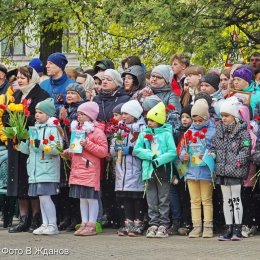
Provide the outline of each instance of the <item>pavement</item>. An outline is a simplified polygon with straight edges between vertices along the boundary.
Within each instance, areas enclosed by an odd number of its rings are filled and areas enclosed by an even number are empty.
[[[27,259],[64,259],[62,260],[71,259],[97,260],[102,259],[107,260],[111,259],[130,260],[149,260],[153,259],[157,260],[165,260],[169,259],[174,260],[184,260],[221,259],[229,260],[250,259],[260,259],[260,235],[234,242],[230,241],[226,242],[221,242],[217,241],[217,237],[206,239],[201,238],[193,239],[183,236],[172,236],[168,238],[153,238],[139,237],[135,238],[127,237],[117,237],[115,229],[105,229],[103,233],[92,237],[77,237],[72,235],[74,233],[62,232],[58,235],[51,236],[37,235],[26,233],[9,234],[7,230],[0,227],[0,259]]]

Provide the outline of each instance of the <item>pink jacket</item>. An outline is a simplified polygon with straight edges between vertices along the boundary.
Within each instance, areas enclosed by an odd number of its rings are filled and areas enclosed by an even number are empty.
[[[94,187],[96,191],[100,190],[100,171],[101,159],[108,155],[108,145],[106,136],[104,132],[99,128],[102,128],[98,125],[99,126],[95,126],[94,131],[87,134],[87,142],[83,150],[82,154],[68,153],[72,157],[71,167],[71,171],[69,180],[69,184],[82,185],[80,186]]]

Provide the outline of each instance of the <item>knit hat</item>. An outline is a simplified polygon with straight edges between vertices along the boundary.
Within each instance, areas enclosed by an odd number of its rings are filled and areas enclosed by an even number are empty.
[[[37,73],[44,72],[44,68],[43,63],[39,58],[35,58],[33,59],[29,62],[29,66],[33,68],[34,68]]]
[[[191,113],[192,105],[188,104],[190,105],[187,105],[184,107],[183,108],[181,111],[181,115],[185,113],[189,115],[191,118]]]
[[[84,87],[80,85],[77,83],[72,83],[68,85],[66,89],[66,92],[71,91],[76,92],[83,100],[86,99],[86,93]]]
[[[191,115],[192,117],[195,116],[199,116],[206,120],[210,119],[209,118],[209,107],[207,101],[204,99],[200,99],[196,101],[192,107],[191,111]]]
[[[143,109],[139,102],[136,100],[131,100],[127,102],[121,107],[121,113],[126,113],[131,115],[137,119],[142,115]]]
[[[158,103],[158,104],[148,111],[147,115],[147,119],[150,119],[162,125],[165,123],[166,119],[166,108],[163,102]]]
[[[206,74],[202,77],[201,82],[203,82],[207,83],[213,87],[216,91],[219,89],[220,79],[219,75],[218,75],[214,73],[209,73],[207,74]]]
[[[208,94],[205,92],[199,92],[199,93],[195,95],[195,97],[194,102],[195,102],[200,99],[205,99],[207,102],[209,107],[211,106],[212,102],[212,97]]]
[[[104,76],[107,76],[111,78],[116,84],[118,86],[122,87],[123,85],[123,81],[121,77],[120,73],[113,69],[108,69],[104,72]]]
[[[170,81],[170,69],[168,65],[159,65],[157,66],[153,69],[151,73],[156,73],[160,75],[165,79],[166,83],[169,83]]]
[[[121,114],[121,109],[124,104],[125,103],[121,103],[117,105],[117,107],[116,105],[112,111],[114,113]]]
[[[163,101],[156,95],[152,95],[147,97],[146,97],[143,102],[143,107],[144,111],[148,111],[156,105],[161,102]]]
[[[248,68],[244,66],[237,68],[233,73],[233,78],[238,77],[243,79],[249,83],[250,83],[253,78],[253,72]]]
[[[38,109],[44,113],[51,117],[55,115],[56,110],[54,102],[54,99],[52,98],[48,98],[40,102],[36,105],[36,109]]]
[[[87,116],[93,121],[95,121],[96,120],[99,113],[99,107],[97,103],[95,102],[86,102],[82,104],[78,107],[77,111],[80,112],[84,113]]]
[[[66,65],[68,62],[68,61],[65,55],[59,52],[55,52],[57,53],[53,53],[48,57],[47,61],[49,61],[53,63],[63,70],[65,69]]]
[[[102,81],[104,80],[104,72],[99,72],[93,76],[94,79],[97,78]]]
[[[0,64],[0,71],[6,74],[8,73],[6,72],[8,72],[6,67],[4,65]]]
[[[241,104],[236,97],[232,96],[234,97],[227,98],[229,99],[224,100],[220,108],[220,114],[222,113],[226,113],[235,117],[236,118],[240,118],[239,111]]]

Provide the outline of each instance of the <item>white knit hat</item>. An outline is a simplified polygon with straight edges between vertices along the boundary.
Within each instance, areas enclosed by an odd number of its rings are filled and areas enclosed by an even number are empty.
[[[107,69],[106,71],[105,69],[104,76],[104,77],[107,76],[111,78],[116,84],[118,86],[122,87],[123,85],[123,79],[121,77],[120,73],[117,71],[113,69]]]
[[[137,100],[131,100],[127,102],[121,107],[121,113],[126,113],[131,115],[137,119],[142,115],[143,109],[140,104]]]
[[[192,105],[191,114],[192,118],[194,116],[199,116],[206,120],[208,120],[210,116],[209,115],[209,108],[208,103],[205,99],[201,98],[201,99],[196,100],[193,106]]]
[[[239,113],[239,111],[241,104],[236,97],[233,96],[225,100],[221,105],[220,110],[220,114],[222,113],[226,113],[231,115],[235,117],[236,118],[240,118]]]

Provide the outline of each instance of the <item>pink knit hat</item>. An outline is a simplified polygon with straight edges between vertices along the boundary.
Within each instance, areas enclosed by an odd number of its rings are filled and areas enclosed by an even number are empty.
[[[87,116],[93,121],[96,120],[99,113],[99,107],[97,103],[95,102],[86,102],[82,104],[78,107],[77,111],[80,112],[84,113]]]

